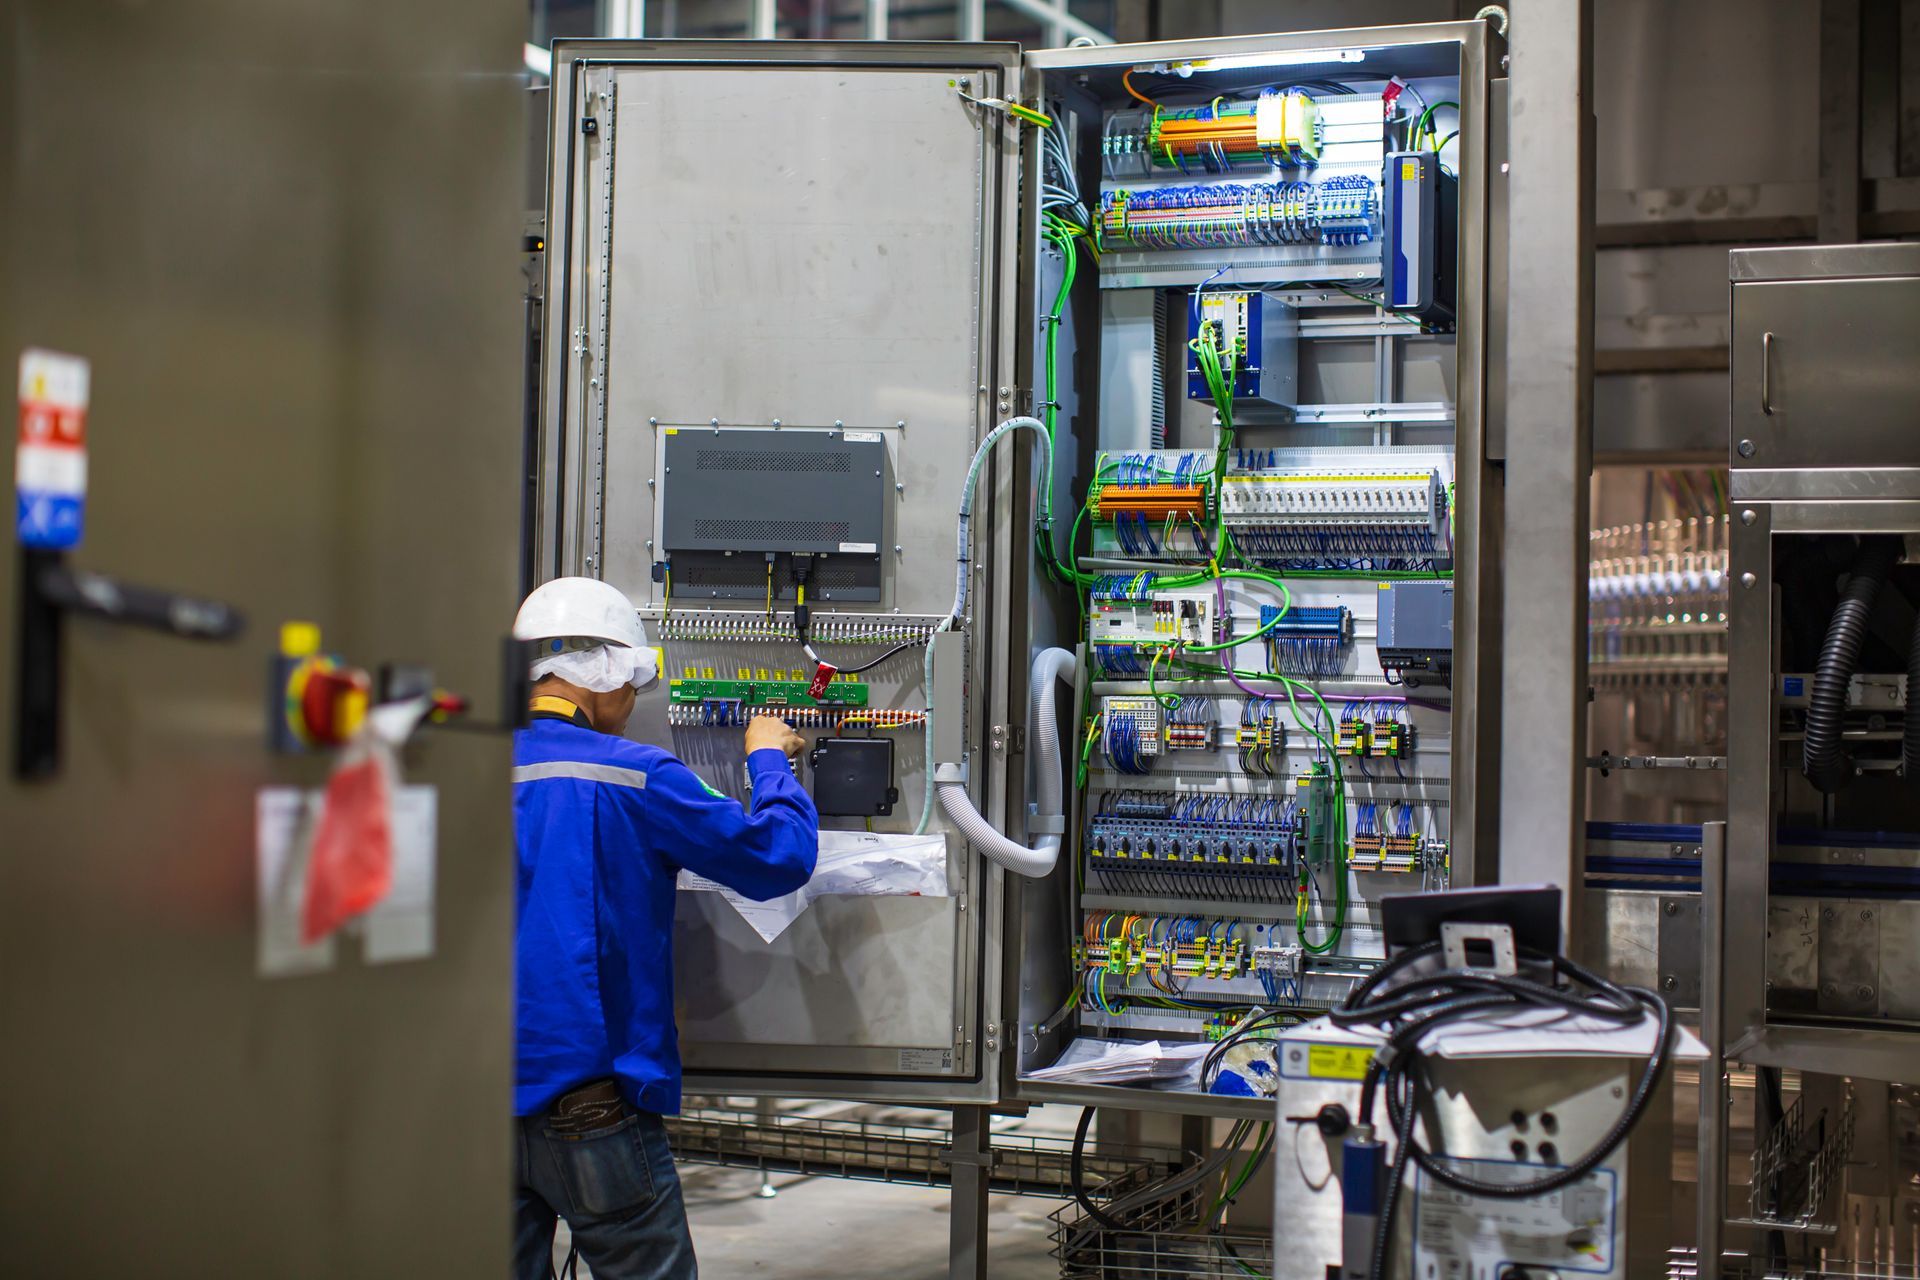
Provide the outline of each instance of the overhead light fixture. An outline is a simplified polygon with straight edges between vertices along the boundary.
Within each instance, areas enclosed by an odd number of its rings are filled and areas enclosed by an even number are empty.
[[[1365,51],[1358,49],[1304,50],[1230,55],[1137,67],[1135,71],[1153,71],[1185,77],[1201,72],[1361,63],[1365,58]]]

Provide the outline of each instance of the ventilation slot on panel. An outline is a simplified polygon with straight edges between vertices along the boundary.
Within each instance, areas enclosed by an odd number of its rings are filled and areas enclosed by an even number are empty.
[[[676,577],[683,585],[691,587],[748,587],[763,591],[767,580],[764,563],[758,565],[740,562],[689,566],[684,561],[676,561]]]
[[[701,449],[696,452],[695,464],[696,470],[730,472],[824,473],[847,474],[851,469],[851,456],[845,452],[789,452]]]
[[[854,566],[843,564],[829,564],[815,569],[810,578],[810,590],[814,592],[845,591],[862,585],[866,575],[858,572]]]
[[[733,543],[743,550],[755,550],[798,542],[840,542],[848,540],[850,525],[844,521],[808,520],[767,520],[698,518],[693,521],[693,535],[703,540]]]

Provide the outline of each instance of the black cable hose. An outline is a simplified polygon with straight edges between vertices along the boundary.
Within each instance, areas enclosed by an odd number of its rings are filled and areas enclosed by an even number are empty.
[[[1371,1276],[1383,1280],[1389,1273],[1388,1269],[1392,1222],[1404,1184],[1408,1153],[1412,1148],[1412,1131],[1418,1108],[1418,1078],[1408,1078],[1414,1092],[1395,1126],[1395,1154],[1385,1195],[1380,1205],[1380,1218],[1375,1233]],[[1390,1100],[1389,1110],[1394,1109]]]
[[[1076,1127],[1071,1149],[1069,1177],[1072,1194],[1081,1209],[1096,1223],[1110,1232],[1120,1232],[1125,1230],[1122,1224],[1108,1215],[1093,1203],[1085,1188],[1084,1158],[1086,1141],[1096,1108],[1084,1107]]]
[[[1802,772],[1822,793],[1834,794],[1850,781],[1853,774],[1852,761],[1843,744],[1842,734],[1847,695],[1877,596],[1887,580],[1902,545],[1896,538],[1863,539],[1852,571],[1841,592],[1818,657],[1805,717]]]

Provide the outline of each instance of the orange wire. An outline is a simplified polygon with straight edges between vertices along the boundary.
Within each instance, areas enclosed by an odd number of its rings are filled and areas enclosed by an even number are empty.
[[[1158,103],[1142,94],[1132,86],[1130,78],[1133,70],[1123,72],[1122,81],[1123,87],[1132,98],[1151,106],[1158,107]]]

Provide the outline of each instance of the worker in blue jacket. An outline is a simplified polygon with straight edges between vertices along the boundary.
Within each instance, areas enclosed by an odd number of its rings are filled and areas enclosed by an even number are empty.
[[[568,1220],[575,1248],[598,1280],[692,1280],[696,1269],[682,1195],[661,1116],[679,1111],[681,1076],[673,1014],[672,935],[677,875],[685,868],[760,901],[795,891],[811,877],[817,857],[817,813],[788,764],[803,742],[782,720],[756,716],[744,731],[751,810],[709,787],[669,752],[621,737],[641,689],[657,680],[659,660],[630,601],[611,584],[565,577],[543,584],[521,605],[513,634],[537,643],[530,725],[515,735],[513,781],[517,853],[516,1280],[549,1280],[557,1216]]]

